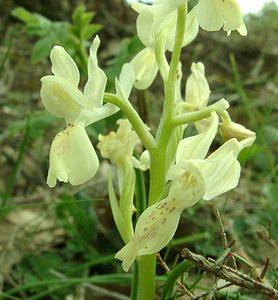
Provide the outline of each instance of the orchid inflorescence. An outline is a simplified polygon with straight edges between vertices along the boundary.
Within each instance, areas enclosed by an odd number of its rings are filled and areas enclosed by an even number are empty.
[[[45,107],[50,113],[65,119],[66,128],[55,137],[50,150],[50,165],[47,180],[49,186],[54,188],[57,180],[77,185],[84,183],[93,178],[99,168],[99,160],[86,132],[86,127],[121,110],[127,119],[118,120],[119,129],[106,135],[100,135],[98,147],[103,158],[109,159],[117,171],[119,200],[117,198],[111,178],[107,178],[110,202],[114,219],[125,246],[116,254],[116,258],[122,261],[123,269],[127,272],[137,257],[156,253],[166,246],[174,236],[182,212],[202,199],[208,201],[233,189],[238,185],[241,168],[237,158],[241,150],[252,145],[255,139],[255,133],[239,124],[232,122],[227,111],[229,104],[224,98],[208,106],[211,91],[205,75],[205,67],[200,61],[191,65],[191,74],[186,81],[185,96],[181,92],[181,76],[180,49],[193,41],[197,35],[200,27],[208,31],[217,31],[222,28],[228,35],[235,30],[245,37],[247,31],[236,0],[201,0],[188,12],[186,0],[156,0],[152,6],[134,1],[132,8],[138,13],[137,24],[138,36],[145,47],[128,63],[123,66],[119,78],[115,79],[116,93],[105,93],[106,75],[98,65],[97,52],[100,42],[98,36],[93,40],[88,61],[88,79],[82,93],[78,87],[80,75],[77,66],[71,57],[62,47],[56,46],[51,50],[52,74],[42,78],[41,98]],[[152,84],[158,73],[163,80],[165,95],[163,113],[155,136],[138,115],[129,100],[132,88],[145,90]],[[133,215],[137,208],[134,202],[134,194],[136,178],[135,168],[150,172],[150,181],[148,207],[142,212],[135,224]],[[223,137],[224,142],[216,151],[210,152],[211,144],[218,133]],[[183,137],[189,124],[194,124],[197,133],[191,136]],[[138,147],[140,143],[145,148],[138,159]],[[166,56],[166,52],[172,52],[171,60]],[[136,147],[137,157],[133,154]]]

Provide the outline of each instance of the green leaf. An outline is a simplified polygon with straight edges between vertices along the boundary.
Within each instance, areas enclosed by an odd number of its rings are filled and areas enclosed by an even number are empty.
[[[85,27],[90,24],[95,14],[94,12],[84,12],[81,16],[80,22],[81,28]]]
[[[179,277],[184,273],[188,272],[193,266],[193,265],[191,262],[187,261],[183,261],[178,265],[169,273],[168,278],[165,285],[162,293],[161,300],[166,300],[170,298],[172,293],[172,291]]]
[[[53,37],[53,35],[50,35],[38,40],[33,47],[31,56],[31,60],[33,64],[35,64],[45,58],[49,56],[51,49],[55,42],[55,40]]]
[[[56,117],[52,115],[45,111],[37,111],[32,114],[32,117],[30,121],[30,132],[29,134],[31,139],[36,139],[40,137],[46,129],[48,129],[52,122],[56,121]],[[11,123],[7,129],[8,134],[12,137],[17,134],[21,133],[24,129],[26,125],[26,124],[25,120],[16,120],[12,123]]]
[[[16,8],[12,10],[11,14],[16,18],[27,24],[33,23],[33,24],[38,22],[37,18],[31,13],[29,11],[22,7],[16,7]]]
[[[71,249],[73,252],[88,251],[88,250],[92,251],[91,247],[92,243],[96,236],[96,231],[97,217],[95,213],[93,202],[88,200],[87,198],[81,195],[77,195],[75,198],[68,196],[64,196],[61,201],[57,204],[56,209],[56,213],[59,220],[67,233],[71,237],[70,244]]]
[[[114,220],[116,224],[118,230],[122,238],[125,242],[126,244],[130,239],[130,237],[128,235],[127,229],[126,227],[124,218],[121,211],[119,207],[118,201],[116,197],[113,185],[111,175],[108,179],[108,186],[109,198],[112,212]]]
[[[84,5],[79,5],[75,10],[72,16],[72,18],[74,25],[80,29],[89,24],[91,24],[90,23],[95,15],[95,13],[93,12],[86,12],[86,9]]]
[[[83,40],[90,40],[93,35],[94,35],[102,29],[102,25],[98,24],[91,24],[84,28],[82,34]]]
[[[52,23],[50,20],[43,16],[39,14],[35,13],[31,13],[27,10],[26,9],[21,7],[17,7],[12,11],[12,15],[16,18],[20,20],[25,23],[26,27],[25,26],[26,32],[30,35],[34,35],[43,36],[47,34],[50,28]]]

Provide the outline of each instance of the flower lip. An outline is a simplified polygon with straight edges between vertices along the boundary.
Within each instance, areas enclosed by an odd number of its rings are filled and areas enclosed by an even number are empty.
[[[68,124],[67,128],[61,132],[57,134],[52,143],[50,153],[50,165],[48,174],[47,183],[50,187],[55,187],[57,179],[63,182],[68,182],[75,186],[86,182],[94,176],[98,168],[99,164],[97,156],[88,136],[83,126],[77,126],[72,124]]]

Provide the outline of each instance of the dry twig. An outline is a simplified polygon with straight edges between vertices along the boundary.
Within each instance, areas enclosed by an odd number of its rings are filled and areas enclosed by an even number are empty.
[[[242,287],[256,292],[266,296],[273,299],[278,299],[278,290],[266,285],[244,274],[239,271],[224,265],[216,265],[215,262],[207,260],[205,257],[196,254],[187,249],[183,249],[181,254],[182,258],[186,259],[192,262],[196,267],[201,269],[207,272],[212,274],[217,277],[225,280],[234,284],[234,285]]]

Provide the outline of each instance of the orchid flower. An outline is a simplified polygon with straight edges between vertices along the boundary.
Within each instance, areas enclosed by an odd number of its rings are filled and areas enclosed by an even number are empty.
[[[235,138],[240,141],[245,139],[249,137],[251,137],[255,138],[256,134],[242,125],[232,121],[228,113],[229,112],[224,112],[221,116],[223,121],[219,125],[219,132],[223,139],[226,141],[232,138]]]
[[[247,36],[247,30],[242,17],[241,13],[240,8],[236,0],[199,0],[199,3],[195,6],[197,18],[199,24],[202,29],[209,31],[219,31],[223,26],[223,30],[227,32],[227,35],[230,35],[231,31],[236,30],[243,36]]]
[[[123,261],[123,270],[128,271],[130,267],[135,260],[137,256],[152,254],[158,252],[170,242],[177,228],[181,213],[186,208],[191,206],[201,198],[205,191],[205,186],[204,181],[198,169],[193,163],[189,162],[186,170],[183,175],[178,178],[174,179],[170,188],[168,197],[146,209],[139,218],[135,228],[135,233],[131,241],[116,254],[115,258]]]
[[[135,145],[139,143],[139,139],[135,132],[132,129],[130,122],[126,119],[121,119],[116,122],[119,126],[117,132],[111,132],[107,135],[103,136],[104,135],[99,135],[99,142],[97,146],[101,152],[102,157],[110,159],[112,163],[116,165],[121,163],[124,160],[130,160],[132,156],[134,149]]]
[[[220,147],[206,158],[210,146],[217,132],[218,126],[218,117],[216,113],[213,113],[211,117],[207,119],[210,123],[204,131],[196,135],[181,140],[178,146],[176,156],[176,164],[170,168],[167,178],[169,180],[182,173],[184,168],[183,164],[193,160],[198,167],[205,181],[206,191],[203,197],[204,200],[210,200],[234,188],[238,185],[241,168],[237,158],[241,150],[252,145],[255,139],[255,135],[253,132],[244,139],[239,142],[236,138],[232,138],[227,141]]]
[[[132,4],[132,8],[139,14],[137,20],[137,30],[138,36],[142,42],[147,47],[142,50],[132,59],[131,63],[135,69],[136,77],[135,87],[139,89],[145,89],[150,86],[157,74],[159,68],[156,60],[155,49],[158,43],[165,53],[166,50],[173,51],[175,39],[175,31],[177,16],[177,8],[187,2],[184,0],[177,0],[173,1],[157,0],[152,6],[136,2]],[[195,12],[193,12],[188,14],[187,19],[185,33],[183,41],[183,46],[189,44],[196,36],[198,32],[198,25]]]
[[[98,36],[93,41],[88,62],[88,79],[83,94],[78,88],[80,76],[78,69],[74,61],[64,48],[59,46],[54,46],[51,52],[52,71],[53,75],[49,75],[45,76],[41,79],[42,83],[41,94],[42,101],[47,111],[57,116],[65,119],[66,129],[56,135],[50,149],[50,165],[47,178],[47,184],[51,187],[55,187],[57,179],[64,182],[69,182],[74,185],[81,184],[91,179],[97,171],[99,164],[97,156],[86,132],[85,127],[116,112],[118,108],[110,104],[102,105],[104,92],[107,79],[105,73],[98,67],[97,52],[100,42]]]

